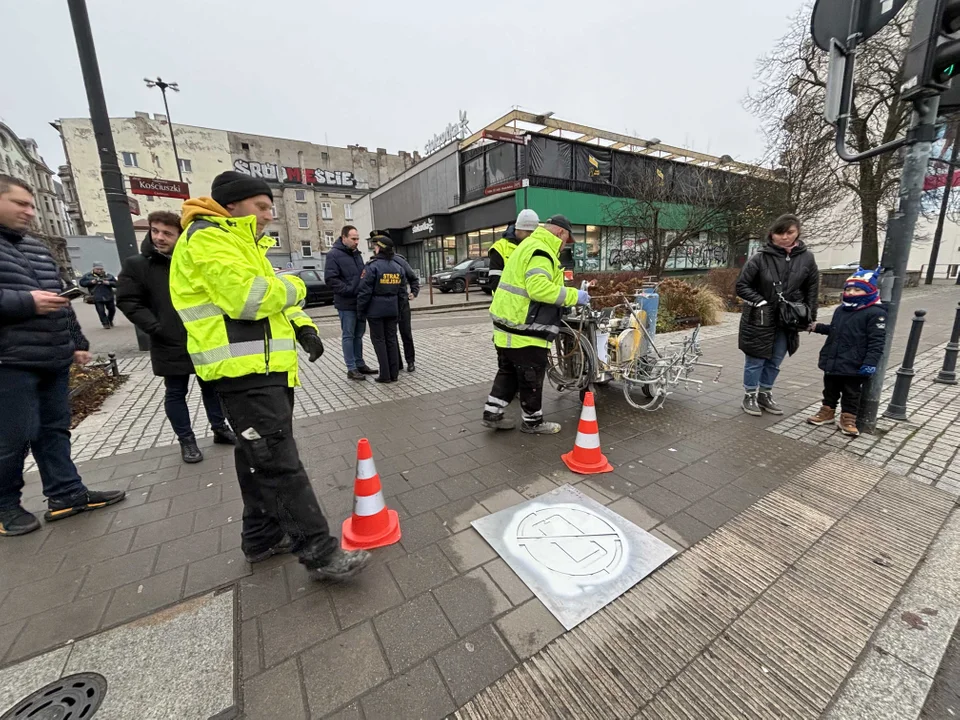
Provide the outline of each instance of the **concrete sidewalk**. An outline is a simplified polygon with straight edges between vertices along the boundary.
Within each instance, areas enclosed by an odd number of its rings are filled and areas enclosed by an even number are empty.
[[[779,418],[747,418],[739,409],[741,356],[730,328],[719,327],[704,340],[705,360],[727,365],[721,382],[698,394],[679,391],[654,415],[630,410],[615,387],[600,391],[597,401],[601,441],[615,472],[586,478],[569,474],[558,458],[574,444],[578,397],[547,392],[546,412],[565,425],[561,435],[537,437],[483,430],[477,418],[489,384],[460,381],[439,392],[402,395],[299,419],[295,428],[305,464],[332,524],[337,525],[351,512],[356,439],[370,438],[388,502],[401,515],[402,542],[375,552],[374,565],[353,584],[314,583],[290,556],[250,567],[238,551],[241,508],[231,453],[209,446],[202,464],[182,466],[175,446],[161,445],[83,462],[80,469],[91,487],[123,487],[130,493],[125,504],[44,527],[30,536],[0,542],[0,666],[35,690],[53,672],[97,667],[90,640],[131,636],[189,614],[190,633],[220,648],[225,631],[234,642],[238,682],[226,712],[250,718],[441,718],[460,709],[460,717],[771,717],[815,717],[829,705],[952,509],[954,496],[868,463],[852,452],[768,432]],[[569,634],[469,525],[472,520],[569,483],[684,553]],[[128,711],[103,717],[210,717],[209,695],[179,682],[195,675],[203,653],[184,653],[160,686],[151,715],[135,705],[142,697],[117,685],[113,700]],[[790,415],[804,410],[821,391],[814,343],[805,339],[801,352],[785,364],[777,394]],[[956,299],[923,296],[932,314],[922,350],[937,347],[945,324],[933,314]],[[222,627],[223,615],[198,610],[226,593],[237,620]],[[42,509],[37,477],[27,477],[28,509]],[[115,662],[120,642],[102,640],[101,645]],[[59,651],[87,637],[84,654]],[[122,647],[136,665],[137,643]],[[323,385],[302,392],[311,403]],[[173,715],[161,702],[181,701]],[[459,354],[471,336],[456,340]]]

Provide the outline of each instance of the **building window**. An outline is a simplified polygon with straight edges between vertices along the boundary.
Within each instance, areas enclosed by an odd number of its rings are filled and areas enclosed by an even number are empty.
[[[370,159],[370,163],[371,167],[376,167],[377,165],[377,160],[375,159]]]
[[[276,205],[272,205],[271,208],[272,217],[275,219],[279,218],[278,217],[278,210]]]
[[[321,161],[325,163],[329,161],[329,154],[326,152],[321,152]]]
[[[353,220],[352,207],[352,203],[345,203],[343,207],[344,211],[344,216],[345,220]]]
[[[298,213],[298,227],[301,229],[309,229],[309,218],[308,213]]]
[[[324,244],[326,248],[332,248],[334,241],[334,234],[331,232],[325,232],[324,237]]]
[[[304,258],[311,258],[313,255],[313,249],[311,243],[305,241],[301,243],[301,256]]]
[[[249,143],[244,142],[242,143],[241,144],[241,149],[245,151],[249,151]]]
[[[180,166],[180,170],[183,172],[192,172],[192,164],[191,160],[182,158],[179,160]]]
[[[275,231],[272,231],[267,234],[275,241],[273,247],[277,248],[280,247],[280,243],[279,232]]]
[[[295,190],[295,201],[299,203],[306,203],[306,190]]]
[[[139,167],[137,157],[137,153],[133,152],[122,151],[122,158],[124,166],[129,167]]]
[[[332,204],[329,202],[321,202],[321,217],[325,220],[333,220],[332,208]]]
[[[346,199],[350,199],[353,197],[350,195],[345,195],[344,198]]]

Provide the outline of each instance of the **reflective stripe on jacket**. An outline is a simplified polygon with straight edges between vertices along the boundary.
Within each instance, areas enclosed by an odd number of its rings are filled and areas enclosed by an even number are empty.
[[[545,228],[539,228],[514,249],[506,264],[491,305],[490,312],[494,327],[494,342],[497,347],[513,348],[533,346],[548,347],[558,334],[562,308],[576,304],[578,295],[577,289],[564,287],[563,269],[559,262],[558,255],[562,242]]]
[[[271,373],[287,373],[289,387],[299,385],[295,327],[316,326],[301,307],[307,292],[302,279],[292,275],[277,276],[266,256],[267,249],[272,246],[272,238],[257,239],[256,220],[253,216],[235,218],[216,215],[225,212],[212,200],[202,198],[187,201],[184,205],[186,228],[176,246],[171,263],[170,278],[171,300],[188,333],[187,348],[199,378],[209,381]],[[191,221],[190,204],[202,205],[212,211]]]

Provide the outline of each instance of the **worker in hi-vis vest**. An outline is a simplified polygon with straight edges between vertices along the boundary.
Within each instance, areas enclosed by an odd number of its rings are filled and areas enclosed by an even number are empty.
[[[534,434],[550,434],[559,432],[560,424],[543,421],[542,391],[547,365],[549,347],[559,334],[561,317],[565,307],[589,304],[590,297],[587,291],[564,287],[564,272],[559,260],[559,254],[563,245],[572,241],[572,226],[565,216],[555,215],[517,246],[507,261],[490,309],[498,358],[498,372],[484,408],[483,425],[495,429],[512,429],[516,423],[503,412],[519,393],[522,419],[521,431]]]
[[[236,467],[243,503],[241,547],[248,562],[260,562],[278,553],[293,552],[305,567],[321,577],[340,579],[352,576],[370,560],[367,551],[345,552],[330,531],[299,455],[293,432],[294,388],[299,385],[297,351],[298,342],[314,362],[324,351],[314,321],[302,310],[307,288],[296,274],[276,274],[266,254],[275,243],[263,230],[274,219],[271,187],[263,180],[230,170],[214,178],[210,197],[193,198],[184,202],[182,217],[183,232],[174,249],[170,272],[170,298],[187,332],[187,349],[198,377],[214,387],[237,438]]]

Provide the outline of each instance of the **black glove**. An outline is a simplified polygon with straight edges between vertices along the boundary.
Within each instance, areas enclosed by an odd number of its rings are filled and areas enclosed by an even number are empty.
[[[324,346],[317,332],[312,327],[304,327],[296,329],[296,334],[298,342],[309,355],[308,360],[312,363],[321,357],[324,352]]]

